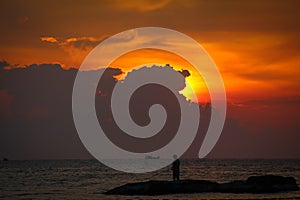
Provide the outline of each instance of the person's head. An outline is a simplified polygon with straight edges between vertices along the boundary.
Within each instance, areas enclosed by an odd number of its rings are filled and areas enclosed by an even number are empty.
[[[174,153],[173,157],[176,161],[177,158],[177,155],[175,154]]]

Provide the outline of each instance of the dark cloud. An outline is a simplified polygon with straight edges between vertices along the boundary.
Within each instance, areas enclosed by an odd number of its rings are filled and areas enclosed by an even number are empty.
[[[100,39],[92,37],[71,37],[64,40],[61,40],[55,37],[49,36],[51,37],[41,37],[40,40],[42,41],[56,44],[64,48],[69,48],[71,47],[83,50],[85,51],[86,50],[94,47],[100,43],[102,41],[108,37],[105,37],[101,39]]]
[[[224,127],[223,131],[219,140],[215,147],[207,157],[214,158],[250,158],[254,159],[261,158],[281,158],[285,159],[289,158],[292,159],[299,158],[299,137],[298,132],[299,128],[299,124],[295,123],[290,123],[287,125],[282,124],[278,126],[281,122],[265,123],[252,123],[248,121],[241,125],[241,119],[238,120],[230,118],[227,118]],[[247,112],[243,113],[246,114]]]
[[[72,111],[72,93],[73,85],[78,69],[64,69],[58,64],[33,64],[22,68],[15,68],[3,71],[1,75],[1,84],[0,88],[1,104],[9,105],[6,110],[0,109],[1,124],[0,145],[2,156],[14,159],[31,159],[66,158],[91,158],[81,143],[78,136],[73,122]],[[120,131],[114,122],[110,109],[110,99],[112,90],[117,81],[114,77],[122,73],[121,69],[111,68],[107,68],[98,85],[96,93],[96,106],[99,119],[103,124],[104,129],[107,129],[113,141],[115,136],[115,142],[122,146],[124,141],[120,139]],[[148,119],[141,117],[146,115],[147,111],[147,107],[154,103],[161,103],[169,108],[168,111],[172,113],[175,107],[171,102],[168,95],[166,96],[167,89],[154,86],[149,86],[136,94],[134,99],[145,102],[132,108],[135,115],[135,119],[144,124]],[[185,81],[183,76],[178,75],[176,80],[172,80],[178,91],[185,87]],[[172,127],[176,128],[172,122],[177,115],[173,114],[168,123],[167,130],[171,130]],[[87,77],[94,76],[96,71],[82,71]],[[159,95],[160,101],[155,100]],[[177,74],[177,72],[173,70],[173,73]],[[10,117],[6,117],[9,112]]]
[[[1,89],[6,91],[12,98],[10,107],[11,117],[7,118],[1,119],[1,150],[2,156],[8,156],[12,158],[19,159],[63,158],[70,157],[81,157],[87,154],[84,148],[77,148],[81,145],[77,136],[73,125],[71,111],[71,103],[72,85],[77,71],[72,69],[68,70],[63,70],[59,64],[46,64],[38,65],[34,64],[24,68],[18,68],[5,71],[1,78]]]
[[[4,68],[9,66],[9,63],[5,61],[0,61],[0,71],[3,70],[4,70]]]
[[[78,69],[64,69],[58,64],[34,64],[23,68],[15,68],[1,72],[0,99],[0,119],[1,123],[0,146],[1,156],[13,159],[54,159],[77,158],[91,158],[79,139],[73,122],[72,111],[72,93],[73,85]],[[242,117],[237,120],[230,117],[227,117],[221,138],[209,156],[217,158],[291,157],[299,157],[299,146],[296,145],[299,137],[295,131],[298,128],[296,124],[283,126],[279,122],[277,127],[268,124],[252,127],[253,123],[246,124]],[[146,125],[149,121],[148,109],[152,105],[158,103],[164,105],[168,114],[167,124],[163,132],[168,133],[162,138],[153,138],[141,144],[145,151],[154,148],[158,148],[168,142],[176,131],[178,120],[178,105],[167,89],[156,85],[148,85],[135,92],[131,100],[131,107],[132,117],[138,125]],[[134,139],[121,136],[123,132],[119,130],[114,121],[110,108],[111,92],[118,80],[114,77],[122,73],[121,69],[107,68],[98,85],[96,93],[96,110],[98,114],[98,118],[103,127],[109,134],[110,139],[119,145],[128,146],[128,141],[138,145]],[[209,123],[211,108],[210,104],[200,105],[186,101],[186,104],[194,104],[191,106],[199,106],[201,111],[200,126],[196,137],[189,149],[185,152],[184,157],[197,157],[201,145]],[[178,91],[185,86],[185,77],[189,73],[184,70],[180,72],[183,76],[177,76],[177,72],[173,70],[170,80]],[[94,71],[84,71],[87,77],[95,75]],[[128,77],[134,77],[137,71],[128,73]],[[155,70],[149,67],[141,70]],[[2,63],[3,67],[7,65],[6,61]],[[243,116],[243,110],[238,111]],[[152,140],[156,141],[154,146]]]
[[[94,47],[102,41],[100,40],[94,39],[83,37],[85,38],[72,38],[66,41],[66,43],[67,43],[72,46],[76,48],[79,48],[85,50],[88,48]]]
[[[177,72],[181,73],[184,77],[189,77],[191,75],[189,71],[187,70],[185,70],[181,69],[183,70]]]

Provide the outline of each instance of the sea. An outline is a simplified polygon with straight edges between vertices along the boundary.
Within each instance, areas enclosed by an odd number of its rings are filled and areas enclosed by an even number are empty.
[[[241,194],[217,193],[177,194],[154,196],[130,196],[108,195],[102,194],[106,191],[115,187],[128,183],[151,180],[172,180],[172,174],[169,166],[153,172],[136,174],[117,171],[105,166],[96,160],[14,160],[10,161],[0,161],[0,199],[36,199],[40,200],[47,199],[63,199],[110,200],[116,199],[125,200],[133,199],[136,200],[146,199],[153,200],[185,199],[189,200],[196,199],[300,199],[300,191],[287,192],[268,194],[251,194],[247,193]],[[295,177],[299,186],[300,182],[300,159],[198,159],[185,159],[181,161],[181,179],[197,179],[215,181],[221,183],[236,180],[246,180],[249,176],[270,174]]]

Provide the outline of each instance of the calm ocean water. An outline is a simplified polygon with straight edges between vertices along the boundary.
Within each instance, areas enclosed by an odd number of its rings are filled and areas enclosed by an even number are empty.
[[[0,199],[98,199],[96,200],[105,199],[270,199],[274,198],[295,199],[300,199],[300,191],[275,194],[230,194],[212,193],[190,194],[167,195],[157,196],[107,196],[102,193],[117,186],[131,182],[151,180],[171,180],[171,172],[169,167],[167,167],[155,172],[140,174],[129,174],[116,171],[104,166],[96,160],[38,160],[36,161],[16,161],[0,162]],[[206,159],[202,160],[182,160],[181,165],[181,179],[202,179],[221,182],[244,179],[252,175],[272,174],[295,177],[299,186],[300,180],[300,160],[213,160]]]

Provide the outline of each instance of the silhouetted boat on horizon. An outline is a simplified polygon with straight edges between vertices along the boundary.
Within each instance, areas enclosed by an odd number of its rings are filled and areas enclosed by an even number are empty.
[[[149,155],[145,156],[145,159],[160,159],[160,156],[154,156]]]

